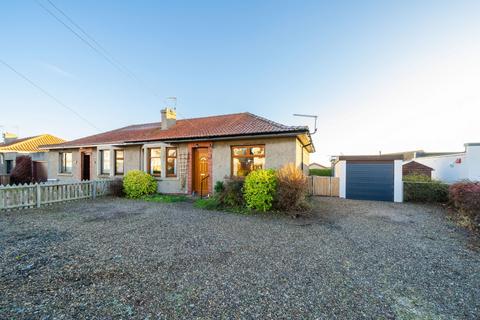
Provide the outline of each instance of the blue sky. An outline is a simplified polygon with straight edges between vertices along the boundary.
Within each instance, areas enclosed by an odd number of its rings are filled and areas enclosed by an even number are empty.
[[[34,0],[2,2],[0,13],[0,57],[89,120],[103,131],[134,123],[158,121],[167,96],[177,96],[179,118],[249,111],[285,124],[314,124],[308,120],[292,117],[293,113],[319,114],[318,131],[314,137],[317,150],[314,160],[325,162],[330,155],[390,152],[419,148],[433,151],[462,150],[464,142],[480,141],[478,122],[480,115],[480,36],[479,1],[157,1],[52,1],[103,46],[115,58],[141,78],[142,82],[135,81],[116,69],[41,8]],[[47,132],[69,139],[96,133],[95,129],[44,95],[0,64],[0,125],[23,136]],[[48,0],[37,0],[50,9]]]

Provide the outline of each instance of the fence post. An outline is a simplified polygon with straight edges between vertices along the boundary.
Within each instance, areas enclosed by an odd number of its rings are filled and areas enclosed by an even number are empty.
[[[40,208],[41,204],[41,188],[39,183],[37,183],[36,186],[36,207],[39,208]]]
[[[96,182],[94,179],[92,182],[92,199],[95,199],[96,197]]]

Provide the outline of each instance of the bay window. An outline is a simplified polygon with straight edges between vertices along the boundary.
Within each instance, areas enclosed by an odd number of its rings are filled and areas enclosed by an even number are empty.
[[[169,147],[170,148],[166,148],[166,176],[169,177],[176,177],[177,175],[177,148],[173,148]]]
[[[159,148],[150,148],[152,149],[148,149],[148,172],[152,175],[156,176],[160,176],[161,174],[161,149]]]

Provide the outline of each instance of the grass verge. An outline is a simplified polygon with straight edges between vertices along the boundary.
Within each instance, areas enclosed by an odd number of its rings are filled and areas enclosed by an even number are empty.
[[[165,203],[169,203],[182,202],[186,201],[189,199],[184,195],[174,195],[158,194],[154,194],[152,195],[146,196],[141,199],[143,200],[153,202]]]
[[[246,208],[236,207],[228,207],[222,206],[219,202],[215,197],[210,197],[212,198],[197,199],[194,204],[194,207],[201,209],[208,210],[217,210],[226,212],[244,214],[249,214],[254,212]]]

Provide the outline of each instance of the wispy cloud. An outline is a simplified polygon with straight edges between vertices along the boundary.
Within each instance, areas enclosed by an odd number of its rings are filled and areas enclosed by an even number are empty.
[[[41,62],[42,66],[52,72],[61,76],[69,78],[76,78],[76,76],[75,75],[56,65],[49,63],[45,62]]]

